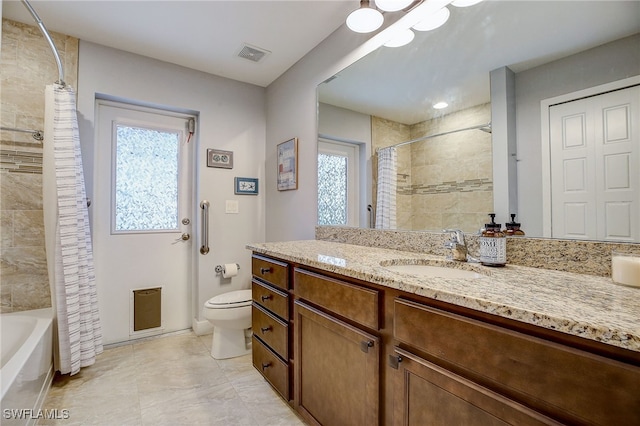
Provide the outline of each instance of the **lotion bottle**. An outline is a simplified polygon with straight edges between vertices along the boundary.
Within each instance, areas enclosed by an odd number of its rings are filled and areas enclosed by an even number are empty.
[[[520,229],[521,225],[522,224],[515,222],[515,218],[516,214],[511,214],[511,222],[505,224],[506,228],[505,232],[506,236],[523,236],[526,234]]]
[[[505,234],[501,230],[501,224],[495,223],[495,213],[489,214],[491,218],[491,223],[485,224],[485,227],[479,239],[480,247],[480,261],[483,265],[490,266],[504,266],[506,263],[506,241]]]

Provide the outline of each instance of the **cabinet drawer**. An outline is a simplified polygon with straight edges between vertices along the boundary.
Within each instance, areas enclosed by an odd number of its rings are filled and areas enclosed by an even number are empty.
[[[290,395],[289,390],[289,368],[288,364],[284,362],[277,356],[257,338],[253,335],[252,350],[252,355],[253,365],[278,392],[283,396],[285,400],[289,400]]]
[[[495,389],[566,423],[615,424],[640,424],[640,368],[538,338],[402,299],[395,299],[394,304],[394,338],[448,364],[486,386]]]
[[[254,301],[287,321],[289,317],[289,306],[288,295],[265,284],[261,283],[256,280],[252,280],[252,297]]]
[[[379,329],[380,324],[379,317],[379,292],[327,277],[311,272],[295,268],[294,273],[294,285],[296,297],[306,300],[344,317],[376,330]]]
[[[289,289],[288,280],[288,266],[286,263],[257,255],[252,255],[252,274],[257,277],[272,284],[277,287],[287,290]]]
[[[252,306],[252,327],[253,333],[257,336],[272,349],[285,360],[288,360],[288,325],[284,322],[262,308],[254,302]]]

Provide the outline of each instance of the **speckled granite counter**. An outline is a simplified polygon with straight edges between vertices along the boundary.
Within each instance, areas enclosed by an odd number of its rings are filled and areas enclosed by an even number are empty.
[[[614,284],[610,278],[510,265],[500,268],[488,268],[480,265],[447,261],[442,257],[388,249],[367,247],[326,241],[309,240],[298,241],[248,244],[247,248],[256,252],[331,272],[462,306],[635,351],[640,352],[640,288],[627,287]],[[447,266],[466,269],[470,268],[486,276],[473,279],[435,278],[393,272],[380,265],[405,264],[426,264],[441,265],[444,261]]]

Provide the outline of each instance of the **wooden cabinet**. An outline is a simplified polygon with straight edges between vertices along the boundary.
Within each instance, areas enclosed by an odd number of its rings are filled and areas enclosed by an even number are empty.
[[[437,370],[427,359],[438,365],[441,374],[466,378],[468,383],[480,390],[499,405],[506,401],[513,407],[526,406],[533,410],[524,413],[529,416],[529,420],[507,420],[508,424],[552,424],[556,421],[569,424],[621,425],[640,424],[640,368],[550,341],[428,306],[422,303],[396,298],[394,302],[394,338],[408,350],[399,355],[400,359],[409,358],[433,370]],[[406,401],[396,401],[396,405],[408,404],[408,398],[420,399],[430,397],[432,390],[423,391],[404,387]],[[457,397],[466,399],[469,386],[456,386],[447,391]],[[413,352],[421,354],[422,358],[414,355],[405,356]],[[399,383],[396,392],[403,389]]]
[[[380,366],[381,351],[380,338],[364,327],[377,331],[379,322],[379,292],[302,269],[294,268],[295,306],[295,350],[294,399],[297,410],[310,422],[325,425],[357,426],[379,424]]]
[[[488,425],[554,425],[558,423],[530,409],[432,363],[396,347],[394,355],[396,359],[398,371],[394,376],[394,410],[393,417],[395,426],[414,425],[446,426],[457,425],[473,426]]]
[[[295,340],[295,404],[299,412],[310,422],[325,425],[357,426],[379,424],[379,375],[380,343],[378,337],[350,325],[301,302],[295,301],[295,321],[296,325]]]
[[[289,270],[288,264],[280,261],[262,256],[254,255],[252,259],[253,278],[252,283],[252,329],[253,333],[252,348],[253,365],[278,392],[288,401],[291,396],[291,386],[290,359],[291,349],[290,323]]]
[[[640,425],[640,354],[612,346],[390,288],[315,269],[307,266],[254,255],[253,301],[254,365],[310,424],[329,425],[573,425]]]

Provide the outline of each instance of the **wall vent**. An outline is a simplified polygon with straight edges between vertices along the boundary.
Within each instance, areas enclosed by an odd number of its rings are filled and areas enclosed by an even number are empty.
[[[245,44],[239,52],[238,55],[239,57],[250,60],[254,62],[258,62],[266,56],[271,53],[270,51],[253,46]]]

